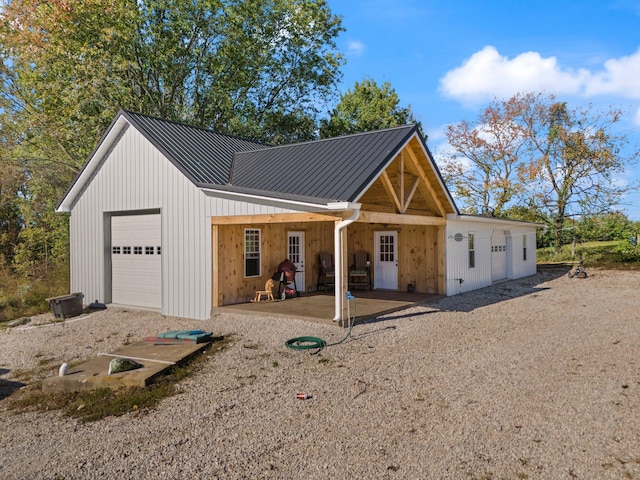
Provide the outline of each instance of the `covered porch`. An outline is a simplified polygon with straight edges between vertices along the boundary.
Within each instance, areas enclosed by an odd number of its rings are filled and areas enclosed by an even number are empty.
[[[250,302],[258,291],[264,290],[266,281],[272,278],[278,266],[287,257],[297,266],[296,287],[306,300],[302,309],[322,313],[296,316],[333,319],[340,311],[345,319],[347,306],[343,300],[344,292],[351,289],[359,300],[359,315],[376,316],[383,312],[405,307],[445,293],[444,269],[444,219],[440,217],[369,212],[360,212],[356,221],[344,220],[354,216],[353,209],[331,215],[318,213],[265,215],[212,218],[213,274],[212,311],[218,309],[252,311],[263,308],[283,313],[290,308],[291,299],[281,303],[290,306],[280,306],[281,301],[265,307]],[[250,277],[245,274],[247,231],[258,233],[260,266],[259,275]],[[367,281],[356,291],[350,274],[355,252],[367,252]],[[341,295],[336,296],[334,285],[321,284],[319,255],[322,251],[328,253],[335,264],[335,282]],[[391,267],[390,280],[383,284],[380,263],[383,257]],[[330,295],[316,295],[320,290]],[[379,301],[392,302],[378,305]]]
[[[278,276],[276,268],[286,259],[295,265],[295,290],[305,293],[310,299],[301,301],[303,305],[318,303],[308,309],[312,314],[298,314],[309,318],[346,319],[348,305],[344,296],[346,291],[359,287],[365,290],[356,292],[359,314],[372,316],[419,303],[421,299],[446,294],[446,244],[445,233],[448,214],[455,213],[456,209],[420,136],[414,132],[410,136],[380,152],[381,158],[375,170],[371,170],[371,150],[355,148],[344,159],[346,163],[353,161],[355,151],[362,164],[355,170],[363,169],[354,185],[359,185],[357,192],[334,192],[334,184],[343,182],[342,175],[323,185],[327,189],[321,197],[290,196],[285,199],[259,198],[267,205],[288,207],[289,211],[211,217],[212,237],[212,307],[249,311],[265,308],[286,313],[292,302],[262,306],[249,303],[257,293],[268,289],[266,282]],[[381,299],[364,293],[371,289],[378,295],[392,292],[399,296],[407,292],[416,293],[416,299]],[[316,299],[311,295],[321,289],[334,294]],[[321,281],[325,270],[331,270],[331,282]],[[306,193],[311,178],[300,179]],[[302,156],[297,161],[303,161],[308,157]]]

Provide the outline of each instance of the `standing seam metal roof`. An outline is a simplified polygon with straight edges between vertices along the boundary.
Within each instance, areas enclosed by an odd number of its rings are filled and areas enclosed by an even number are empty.
[[[206,129],[151,117],[133,112],[123,111],[125,117],[131,123],[193,182],[199,184],[225,185],[228,181],[234,153],[238,151],[243,151],[268,148],[263,144],[222,134]]]
[[[121,114],[195,184],[202,188],[224,187],[224,191],[253,192],[283,199],[287,198],[353,202],[357,201],[371,183],[377,178],[411,137],[419,131],[416,125],[407,125],[393,128],[283,146],[271,147],[257,142],[217,133],[211,130],[147,116],[122,110]]]
[[[344,201],[356,201],[363,191],[382,171],[409,139],[418,130],[414,124],[400,127],[321,140],[289,145],[254,151],[235,153],[230,182],[233,186],[277,193],[282,192],[295,195]]]

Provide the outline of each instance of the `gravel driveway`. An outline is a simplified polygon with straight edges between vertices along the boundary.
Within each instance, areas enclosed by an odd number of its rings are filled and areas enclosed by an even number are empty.
[[[52,360],[50,375],[61,363],[88,358],[166,329],[201,327],[232,338],[231,346],[210,357],[203,371],[181,383],[183,393],[163,401],[157,409],[85,424],[56,412],[15,414],[0,403],[0,479],[238,479],[242,478],[377,479],[640,479],[640,272],[589,270],[589,279],[569,279],[554,270],[402,311],[354,328],[351,339],[314,355],[285,349],[285,340],[300,335],[320,336],[330,343],[339,340],[346,332],[336,327],[284,319],[220,315],[207,322],[184,321],[151,313],[107,310],[67,324],[0,331],[0,383],[5,391],[12,389],[16,374]],[[297,391],[312,395],[309,400],[296,400]],[[45,314],[27,326],[49,319]]]

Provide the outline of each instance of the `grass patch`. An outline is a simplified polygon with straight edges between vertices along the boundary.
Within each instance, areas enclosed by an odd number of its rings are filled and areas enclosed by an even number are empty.
[[[203,369],[212,355],[225,349],[232,341],[232,336],[226,336],[190,358],[183,364],[174,366],[167,374],[160,377],[152,384],[146,387],[126,387],[114,390],[107,388],[92,391],[54,394],[44,393],[40,382],[30,385],[25,389],[17,392],[6,400],[7,407],[15,412],[60,410],[66,415],[76,418],[84,422],[92,422],[111,416],[120,416],[130,413],[143,414],[152,410],[161,400],[182,393],[179,383],[183,380],[192,376]]]
[[[28,317],[48,312],[50,306],[45,299],[69,293],[69,269],[68,264],[51,265],[48,269],[29,276],[20,275],[12,271],[5,266],[0,267],[0,329],[5,322],[22,317]]]
[[[594,267],[616,269],[640,269],[640,250],[633,246],[626,240],[615,240],[611,241],[587,242],[576,244],[573,257],[571,244],[565,245],[558,251],[551,247],[541,248],[537,250],[537,259],[538,263],[577,263],[581,258],[585,258],[585,267]],[[633,253],[637,249],[637,258]]]

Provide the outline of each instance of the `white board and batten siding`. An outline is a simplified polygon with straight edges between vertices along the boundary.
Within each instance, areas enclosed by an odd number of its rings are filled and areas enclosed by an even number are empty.
[[[160,310],[163,315],[197,319],[210,319],[212,283],[211,217],[219,215],[237,215],[284,212],[289,210],[214,197],[206,195],[192,183],[141,134],[136,129],[129,126],[111,148],[90,182],[72,207],[70,221],[71,291],[83,292],[85,300],[91,302],[95,299],[105,303],[113,302],[112,287],[111,236],[112,218],[118,216],[158,214],[160,219],[160,243],[162,250],[160,257]]]
[[[525,277],[536,273],[536,224],[480,217],[449,215],[447,222],[446,233],[447,295],[454,295],[489,286],[495,281]],[[470,265],[469,234],[473,235],[475,266]],[[524,245],[526,245],[526,260],[524,253]],[[455,238],[462,238],[458,242]]]

